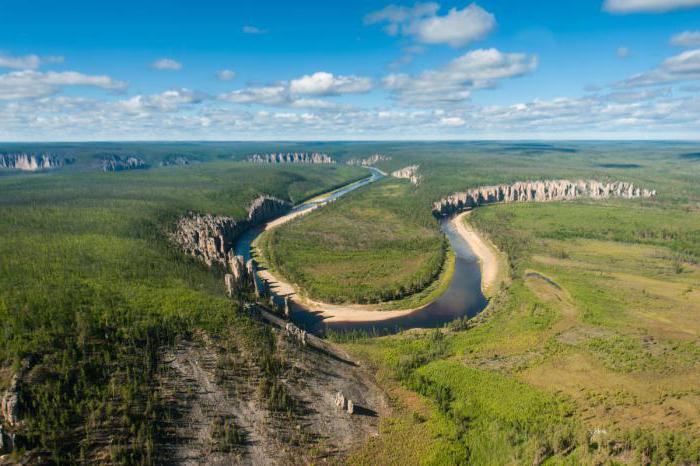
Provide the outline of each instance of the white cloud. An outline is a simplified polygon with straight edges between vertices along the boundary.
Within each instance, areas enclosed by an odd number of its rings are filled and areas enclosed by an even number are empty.
[[[290,82],[290,90],[292,94],[321,95],[335,95],[349,93],[361,93],[370,91],[373,86],[372,80],[366,77],[350,76],[335,76],[331,73],[325,72],[317,72],[311,75],[305,75]]]
[[[494,15],[473,3],[462,9],[453,8],[444,16],[437,15],[440,6],[436,3],[418,3],[413,8],[391,5],[379,11],[371,13],[365,17],[365,24],[387,23],[384,30],[391,35],[401,34],[414,37],[417,41],[428,44],[447,44],[454,47],[462,47],[483,38],[494,29],[496,23]]]
[[[648,86],[681,81],[700,80],[700,49],[688,50],[664,60],[661,65],[647,72],[638,74],[617,84],[617,87],[631,87]]]
[[[685,31],[672,36],[670,43],[671,45],[679,47],[700,47],[700,31]]]
[[[30,70],[23,70],[0,75],[0,100],[11,100],[42,97],[59,92],[61,88],[68,86],[90,86],[113,91],[125,89],[127,84],[104,75],[88,75],[73,71],[59,72],[48,72],[44,73]]]
[[[128,99],[119,101],[118,104],[122,109],[129,112],[138,113],[155,110],[167,112],[177,111],[183,106],[191,104],[197,104],[203,102],[207,96],[202,93],[184,88],[165,91],[160,94],[148,96],[138,95]]]
[[[36,70],[40,64],[40,59],[37,55],[13,56],[0,53],[0,68],[6,68],[24,70]]]
[[[277,85],[254,87],[250,87],[238,90],[219,96],[221,100],[242,104],[255,104],[278,105],[288,104],[289,100],[287,86],[282,83]]]
[[[656,98],[670,96],[671,92],[671,88],[663,88],[659,89],[655,89],[651,90],[612,92],[601,97],[601,99],[605,99],[616,102],[639,102],[656,99]]]
[[[631,51],[628,47],[622,46],[617,48],[616,53],[617,57],[620,58],[626,58],[630,56],[631,52]]]
[[[469,98],[473,90],[494,87],[500,79],[522,76],[536,69],[538,61],[536,56],[519,53],[504,53],[494,49],[477,49],[469,52],[455,59],[440,69],[425,71],[416,76],[411,76],[404,74],[392,74],[386,77],[383,82],[385,87],[394,92],[394,96],[401,102],[408,105],[416,105],[420,106],[452,103],[463,101]]]
[[[169,58],[160,58],[152,63],[152,68],[159,70],[172,70],[174,71],[181,70],[183,66],[180,62]]]
[[[689,8],[700,6],[700,0],[605,0],[603,7],[604,10],[611,13],[653,13],[664,12],[678,9]]]
[[[370,91],[373,87],[373,83],[370,78],[355,76],[334,75],[327,72],[317,72],[312,74],[299,77],[290,81],[280,81],[272,84],[259,86],[251,86],[220,95],[219,100],[248,105],[255,104],[273,106],[290,106],[298,108],[314,108],[321,109],[342,108],[338,104],[322,99],[306,98],[302,96],[330,96],[353,93],[362,93]]]
[[[462,126],[466,124],[466,122],[463,118],[459,117],[444,117],[440,119],[440,124],[441,124],[445,126]]]
[[[219,80],[225,81],[229,81],[235,78],[236,74],[234,71],[227,69],[222,69],[217,72],[217,76]]]
[[[679,98],[663,93],[653,97],[647,92],[638,94],[639,101],[630,95],[618,100],[608,95],[526,101],[513,104],[488,106],[464,105],[448,110],[434,109],[423,110],[387,108],[361,109],[344,108],[330,109],[296,109],[293,105],[281,111],[255,110],[233,106],[225,101],[208,101],[195,105],[180,102],[197,102],[184,90],[174,90],[152,96],[143,96],[130,106],[123,101],[100,100],[62,96],[47,97],[30,101],[0,102],[0,138],[25,140],[126,139],[325,139],[342,137],[348,139],[384,139],[389,138],[438,139],[491,138],[495,137],[522,138],[544,137],[553,138],[589,137],[593,134],[601,137],[651,137],[668,138],[670,134],[691,135],[697,134],[697,123],[700,119],[700,96]],[[179,104],[165,107],[146,103],[162,99]]]
[[[255,26],[248,25],[246,25],[242,27],[242,32],[246,34],[254,34],[252,35],[261,34],[265,34],[269,31]]]
[[[411,8],[402,6],[390,5],[381,10],[366,15],[364,19],[365,24],[389,23],[385,28],[386,32],[391,35],[396,35],[399,31],[399,27],[408,23],[412,23],[426,17],[435,15],[440,7],[437,3],[432,2],[428,3],[417,3]]]

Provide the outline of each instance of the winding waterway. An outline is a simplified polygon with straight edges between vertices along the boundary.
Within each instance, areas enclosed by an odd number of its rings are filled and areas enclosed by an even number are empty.
[[[447,237],[455,254],[455,269],[447,290],[434,301],[423,307],[396,317],[383,320],[346,322],[342,321],[325,322],[322,316],[297,304],[292,307],[292,318],[297,325],[308,330],[321,333],[328,328],[345,331],[352,330],[374,330],[383,333],[412,328],[430,328],[439,327],[455,319],[466,316],[472,317],[485,308],[487,301],[481,291],[481,273],[478,259],[467,242],[457,231],[450,218],[441,220],[441,228]],[[382,178],[384,174],[375,168],[369,168],[372,176],[333,191],[325,195],[314,198],[295,207],[283,217],[273,221],[281,224],[285,218],[291,218],[312,209],[320,208],[327,203],[334,201],[348,193]],[[247,260],[251,257],[251,246],[255,240],[265,229],[266,224],[247,231],[238,238],[234,249]]]

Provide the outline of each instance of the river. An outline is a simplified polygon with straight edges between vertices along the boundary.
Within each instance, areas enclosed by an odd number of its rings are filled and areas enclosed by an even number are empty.
[[[455,254],[455,269],[447,290],[438,298],[424,307],[402,315],[384,320],[367,322],[357,321],[350,322],[334,321],[330,323],[324,322],[323,317],[296,304],[292,308],[292,319],[299,326],[315,333],[322,333],[328,328],[341,331],[358,330],[374,330],[380,333],[388,333],[413,328],[429,328],[440,327],[460,317],[472,317],[485,308],[487,301],[481,291],[481,273],[478,259],[462,236],[458,233],[449,218],[441,219],[441,228],[447,237]],[[371,176],[360,181],[355,182],[324,195],[314,198],[295,207],[284,216],[291,218],[311,209],[320,208],[327,203],[334,201],[348,193],[381,179],[384,175],[376,168],[370,168]],[[236,253],[242,255],[247,261],[251,256],[251,246],[254,241],[265,229],[265,225],[249,230],[239,237],[235,246]]]

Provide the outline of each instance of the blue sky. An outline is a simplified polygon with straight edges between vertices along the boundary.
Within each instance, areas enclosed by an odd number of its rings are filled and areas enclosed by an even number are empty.
[[[697,139],[700,131],[700,0],[606,0],[437,2],[310,2],[123,1],[117,2],[0,0],[0,140],[183,139],[403,139],[559,138],[568,139],[668,138]]]

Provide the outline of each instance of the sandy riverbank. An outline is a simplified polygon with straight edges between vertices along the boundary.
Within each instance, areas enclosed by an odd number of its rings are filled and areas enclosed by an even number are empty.
[[[329,304],[311,300],[298,295],[295,288],[289,283],[274,275],[268,270],[259,270],[259,276],[268,282],[272,292],[281,296],[288,296],[295,304],[321,316],[327,322],[378,322],[406,315],[424,307],[402,310],[379,311],[376,305],[344,304]],[[499,272],[499,260],[492,246],[477,232],[463,220],[470,212],[466,212],[456,216],[451,220],[456,230],[466,241],[480,262],[482,277],[482,291],[487,297],[493,291],[498,280]],[[306,212],[306,211],[281,217],[266,225],[265,230],[271,229],[289,221]]]
[[[494,247],[487,242],[473,227],[464,220],[472,211],[468,211],[455,216],[452,221],[461,237],[465,239],[473,252],[479,258],[482,279],[481,282],[482,293],[488,297],[494,292],[499,278],[499,259]]]

